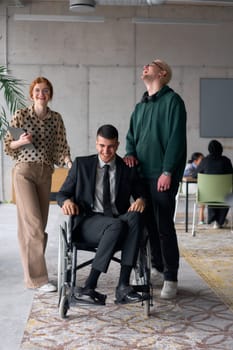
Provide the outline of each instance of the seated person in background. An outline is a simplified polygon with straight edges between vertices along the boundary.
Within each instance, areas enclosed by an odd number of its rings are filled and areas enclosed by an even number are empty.
[[[191,156],[191,158],[188,162],[185,168],[183,176],[186,177],[192,177],[195,172],[197,167],[200,163],[204,156],[202,153],[198,152],[194,152]]]
[[[111,125],[103,125],[97,130],[96,147],[98,154],[84,157],[77,157],[74,161],[71,169],[57,196],[57,200],[65,215],[76,215],[73,232],[75,232],[78,226],[78,234],[81,239],[87,243],[95,244],[98,248],[92,264],[92,268],[83,288],[78,288],[77,298],[84,297],[101,304],[105,304],[106,296],[96,291],[97,283],[99,277],[102,272],[106,273],[111,259],[118,247],[121,249],[121,267],[119,281],[116,290],[116,303],[127,303],[136,302],[141,300],[141,295],[135,292],[129,284],[131,271],[136,262],[139,248],[140,239],[143,227],[142,220],[142,213],[145,207],[145,202],[143,198],[145,197],[144,189],[138,176],[136,167],[130,169],[116,153],[119,145],[117,129]],[[104,177],[106,167],[109,174],[110,186],[109,201],[105,200]],[[134,202],[130,203],[131,195],[134,199]]]
[[[192,177],[197,177],[198,173],[211,174],[229,174],[233,173],[233,170],[231,160],[222,154],[223,150],[222,144],[216,140],[210,140],[208,147],[209,154],[205,157],[204,157]],[[214,228],[220,228],[224,226],[227,222],[226,218],[229,208],[212,208],[208,205],[208,224],[214,223]]]
[[[193,175],[195,172],[197,167],[200,163],[204,157],[205,156],[201,153],[199,152],[195,152],[191,155],[191,159],[188,162],[185,168],[183,176],[186,177],[193,177]],[[204,212],[205,206],[203,205],[201,205],[199,209],[199,225],[203,225],[204,223]],[[197,188],[196,184],[190,184],[189,187],[189,193],[196,193],[196,188]]]

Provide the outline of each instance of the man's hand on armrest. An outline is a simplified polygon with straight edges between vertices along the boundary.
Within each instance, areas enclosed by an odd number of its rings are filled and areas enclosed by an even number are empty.
[[[135,211],[143,213],[142,212],[144,211],[145,207],[146,203],[145,205],[145,200],[142,198],[138,198],[137,200],[132,203],[128,210],[129,211]]]
[[[63,214],[68,215],[79,215],[79,209],[78,205],[73,202],[72,200],[68,199],[64,201],[62,208]]]

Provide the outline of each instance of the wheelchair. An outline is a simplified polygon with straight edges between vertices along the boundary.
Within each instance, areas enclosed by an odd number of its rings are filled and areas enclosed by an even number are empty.
[[[68,310],[70,309],[71,305],[80,302],[76,296],[76,287],[77,271],[91,264],[94,257],[90,259],[77,264],[78,251],[84,251],[96,253],[98,247],[77,240],[77,238],[74,240],[72,236],[72,216],[69,216],[67,221],[60,225],[58,259],[58,280],[57,284],[59,296],[58,306],[59,310],[59,314],[61,318],[66,318]],[[144,313],[145,317],[148,317],[150,313],[150,308],[153,304],[153,291],[150,279],[151,273],[151,258],[149,238],[146,232],[144,230],[136,265],[132,271],[133,282],[132,284],[135,291],[141,294],[142,298],[141,303],[144,309]],[[111,260],[119,263],[122,261],[114,255]]]

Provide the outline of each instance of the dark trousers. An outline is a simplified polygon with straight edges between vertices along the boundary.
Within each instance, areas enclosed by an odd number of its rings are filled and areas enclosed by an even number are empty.
[[[229,210],[229,208],[214,208],[210,206],[208,206],[208,224],[213,223],[211,222],[216,221],[221,227],[224,224],[227,214]]]
[[[108,267],[112,257],[117,250],[121,250],[121,265],[130,266],[134,266],[137,258],[139,247],[140,238],[142,233],[142,214],[135,212],[127,212],[127,213],[118,217],[108,217],[101,214],[95,214],[84,219],[79,228],[81,239],[90,244],[94,244],[98,247],[92,266],[95,269],[102,272],[107,272]]]
[[[159,271],[164,273],[164,280],[177,281],[178,270],[179,266],[179,251],[175,227],[174,221],[173,219],[175,207],[175,198],[179,184],[173,184],[170,190],[162,192],[157,192],[157,180],[150,179],[145,181],[148,195],[148,203],[146,213],[146,224],[150,239],[152,259],[152,266],[156,268]]]

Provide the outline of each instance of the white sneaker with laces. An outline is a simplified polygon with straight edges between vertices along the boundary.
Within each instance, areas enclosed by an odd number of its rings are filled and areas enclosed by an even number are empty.
[[[46,284],[45,284],[38,288],[36,289],[40,292],[43,293],[56,292],[57,290],[56,285],[55,287],[52,283],[48,283]]]
[[[164,284],[161,293],[161,298],[164,299],[172,299],[176,297],[177,291],[177,287],[178,283],[174,281],[166,281],[165,279]]]
[[[151,281],[153,285],[162,285],[164,281],[164,277],[163,273],[159,272],[155,267],[152,267],[151,270]]]

